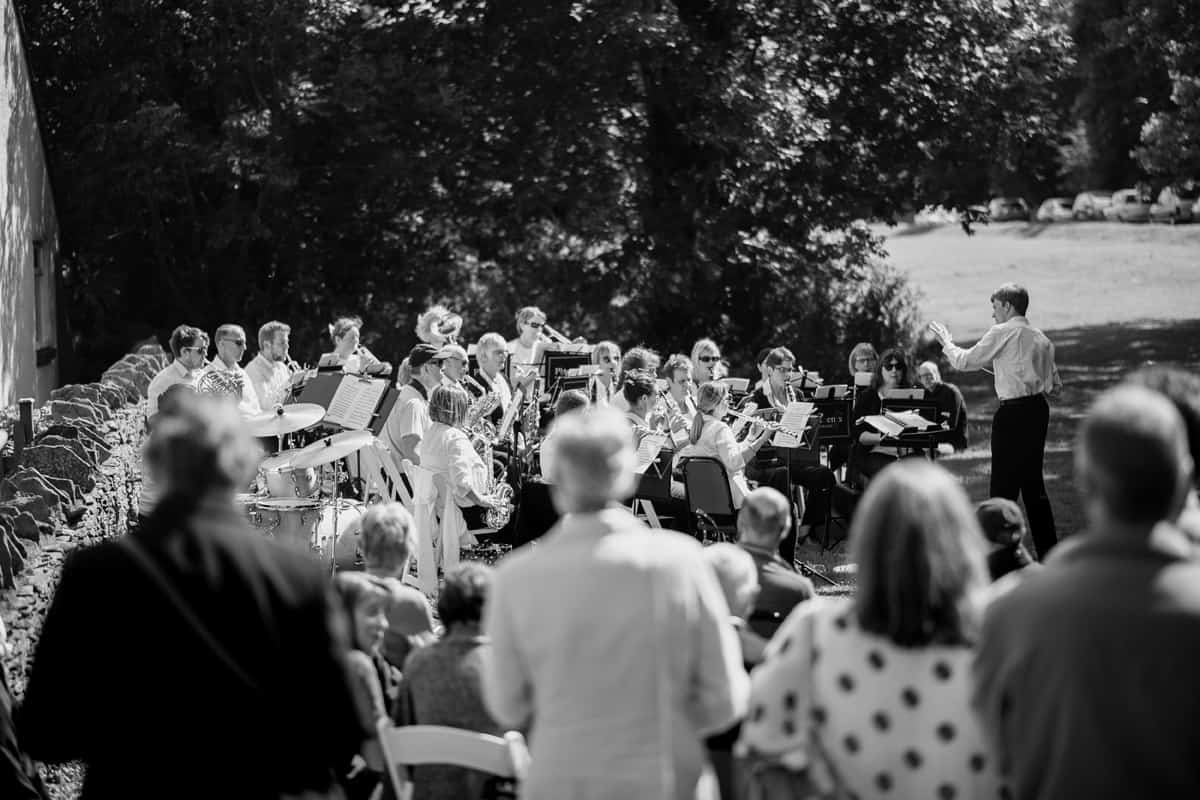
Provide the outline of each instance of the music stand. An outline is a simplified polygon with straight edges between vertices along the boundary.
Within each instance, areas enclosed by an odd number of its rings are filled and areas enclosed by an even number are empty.
[[[574,389],[578,389],[587,393],[588,386],[592,376],[582,375],[568,376],[560,378],[552,385],[550,403],[552,407],[556,403],[558,398],[563,392]]]
[[[585,366],[591,365],[591,353],[585,353],[547,350],[544,354],[541,366],[543,383],[544,387],[553,387],[556,382],[565,377],[570,370]],[[587,376],[582,376],[586,382]]]
[[[787,483],[790,492],[792,487],[791,474],[794,459],[798,466],[808,466],[813,463],[810,459],[802,460],[792,454],[797,451],[817,453],[817,463],[819,463],[820,430],[821,420],[815,412],[809,419],[809,423],[802,433],[800,445],[793,448],[776,447],[776,451],[781,453],[784,464]],[[830,586],[836,586],[838,582],[818,571],[810,564],[793,556],[793,561],[801,573],[813,579],[820,580]],[[798,529],[802,521],[798,519],[796,523]],[[797,546],[801,543],[797,541]]]

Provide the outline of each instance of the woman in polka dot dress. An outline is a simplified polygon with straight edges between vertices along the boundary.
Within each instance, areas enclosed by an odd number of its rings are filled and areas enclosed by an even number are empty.
[[[858,591],[854,599],[821,598],[800,604],[769,642],[765,663],[754,672],[750,712],[743,728],[741,744],[763,755],[780,755],[785,763],[801,763],[811,731],[848,798],[928,798],[935,800],[1008,797],[992,750],[986,745],[979,720],[969,705],[971,664],[987,576],[984,540],[963,489],[944,469],[926,461],[908,460],[886,468],[870,486],[858,508],[850,534],[858,569]]]

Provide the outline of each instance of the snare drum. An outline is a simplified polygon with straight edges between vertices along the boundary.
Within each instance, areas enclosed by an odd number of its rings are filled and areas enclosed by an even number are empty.
[[[257,504],[259,500],[259,496],[254,493],[237,493],[234,499],[235,506],[246,520],[252,525],[257,527],[259,524],[258,517]]]
[[[319,491],[320,486],[314,469],[295,469],[290,462],[298,450],[284,450],[264,460],[259,468],[260,482],[270,498],[284,499],[289,498],[311,498]]]

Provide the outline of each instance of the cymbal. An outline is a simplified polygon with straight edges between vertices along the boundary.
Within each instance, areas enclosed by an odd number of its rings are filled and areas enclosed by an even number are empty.
[[[369,430],[345,431],[320,439],[297,452],[291,459],[291,463],[294,468],[307,469],[333,462],[351,454],[362,448],[375,442],[376,438]]]
[[[248,417],[245,422],[252,436],[260,437],[277,437],[309,427],[319,422],[324,418],[326,411],[321,405],[313,403],[296,403],[286,405]]]

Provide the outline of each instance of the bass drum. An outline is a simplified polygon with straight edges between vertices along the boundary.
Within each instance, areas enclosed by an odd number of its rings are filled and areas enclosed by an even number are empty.
[[[339,500],[336,506],[329,505],[321,509],[314,533],[314,548],[319,550],[323,559],[327,561],[332,558],[337,569],[342,570],[360,569],[362,565],[361,544],[361,522],[367,508],[361,502],[348,500]],[[335,534],[336,525],[336,543],[334,539]]]

